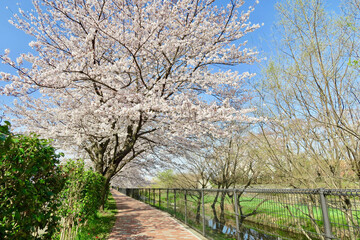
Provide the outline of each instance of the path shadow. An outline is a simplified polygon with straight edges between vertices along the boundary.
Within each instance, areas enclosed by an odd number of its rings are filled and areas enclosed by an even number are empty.
[[[145,206],[142,206],[134,208],[134,203],[127,197],[121,194],[116,191],[111,191],[112,194],[116,202],[118,213],[116,214],[117,218],[115,225],[110,235],[109,240],[147,240],[154,239],[154,237],[146,236],[146,228],[143,226],[141,221],[137,220],[141,215],[144,211],[151,210]]]

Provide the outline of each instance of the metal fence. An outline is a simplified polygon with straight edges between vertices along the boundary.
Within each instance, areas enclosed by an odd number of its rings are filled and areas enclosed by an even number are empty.
[[[205,189],[173,189],[133,188],[121,189],[117,189],[129,196],[166,211],[170,213],[210,239],[278,239],[279,236],[284,239],[360,239],[360,189],[333,190],[327,189],[229,189],[225,190]]]

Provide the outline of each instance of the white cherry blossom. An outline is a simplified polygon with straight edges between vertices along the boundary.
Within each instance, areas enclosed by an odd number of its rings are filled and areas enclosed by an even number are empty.
[[[246,47],[246,42],[240,39],[260,26],[247,22],[253,9],[241,9],[245,1],[233,0],[224,7],[216,6],[216,0],[83,0],[34,0],[35,11],[28,13],[21,11],[12,20],[13,25],[35,38],[30,44],[36,54],[22,54],[15,63],[8,57],[9,50],[0,56],[3,62],[17,69],[17,76],[1,72],[0,79],[9,83],[0,89],[0,93],[17,96],[18,100],[13,107],[8,107],[7,111],[17,117],[17,123],[42,136],[55,139],[59,146],[86,152],[94,163],[96,169],[109,179],[130,161],[145,154],[148,150],[178,142],[192,141],[199,134],[221,134],[226,132],[220,127],[229,122],[254,121],[246,115],[253,109],[239,109],[246,95],[242,88],[245,80],[254,76],[249,73],[217,70],[214,65],[235,65],[257,61],[257,52]]]

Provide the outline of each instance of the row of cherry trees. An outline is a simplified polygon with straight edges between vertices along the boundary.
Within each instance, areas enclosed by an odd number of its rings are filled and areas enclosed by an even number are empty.
[[[79,153],[85,152],[98,172],[105,176],[107,183],[132,160],[147,161],[151,159],[150,155],[160,154],[168,150],[175,151],[178,145],[195,145],[197,137],[208,134],[225,136],[231,129],[224,130],[230,122],[254,121],[246,114],[253,109],[240,107],[246,97],[242,86],[245,80],[253,77],[251,73],[219,70],[214,65],[226,65],[230,66],[257,61],[257,52],[246,47],[244,36],[259,28],[248,21],[253,8],[243,9],[244,1],[234,0],[222,7],[212,0],[167,0],[163,1],[147,0],[88,0],[84,1],[34,0],[34,11],[28,13],[20,10],[11,23],[35,39],[29,44],[33,49],[32,53],[22,54],[15,60],[9,59],[9,49],[0,57],[3,62],[17,70],[16,74],[1,73],[1,81],[8,81],[7,85],[1,88],[0,93],[17,97],[16,101],[5,109],[7,115],[15,116],[16,125],[45,137],[55,139],[56,146]]]
[[[246,72],[225,71],[215,66],[232,66],[257,62],[257,52],[246,47],[245,35],[259,28],[248,21],[253,8],[244,9],[244,1],[234,0],[223,6],[212,0],[151,1],[147,0],[88,0],[84,1],[34,0],[35,11],[30,13],[21,12],[11,21],[15,26],[34,37],[32,53],[22,55],[15,60],[10,59],[8,49],[1,57],[2,61],[17,70],[17,74],[1,73],[1,80],[10,83],[0,89],[1,94],[17,96],[14,106],[5,107],[6,113],[15,117],[18,125],[47,137],[53,138],[60,148],[87,155],[97,171],[107,178],[107,185],[117,173],[135,176],[136,170],[159,166],[159,159],[166,163],[171,156],[180,159],[192,155],[189,166],[201,163],[203,156],[192,157],[207,149],[213,157],[222,148],[239,145],[249,160],[235,167],[246,171],[250,168],[242,164],[249,164],[258,177],[289,182],[294,187],[316,187],[320,182],[330,187],[344,187],[359,176],[359,87],[358,68],[348,63],[358,59],[359,0],[344,0],[341,13],[335,16],[327,13],[324,1],[284,1],[277,6],[279,16],[278,35],[280,53],[268,62],[262,78],[255,87],[260,98],[254,98],[253,105],[258,105],[257,111],[250,115],[255,109],[241,107],[249,99],[243,83],[254,75]],[[240,124],[254,122],[266,118],[240,138],[233,134]],[[217,170],[224,159],[219,153],[212,166]],[[214,148],[209,148],[209,143],[219,145]],[[235,186],[232,182],[223,187]]]

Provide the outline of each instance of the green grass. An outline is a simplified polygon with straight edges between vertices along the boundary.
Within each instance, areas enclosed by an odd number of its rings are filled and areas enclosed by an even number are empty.
[[[115,222],[116,218],[115,214],[117,213],[116,203],[112,195],[109,195],[108,201],[104,210],[105,211],[99,211],[94,218],[89,220],[87,224],[79,229],[78,236],[77,234],[76,240],[83,240],[94,239],[103,240],[107,239],[112,228]]]

